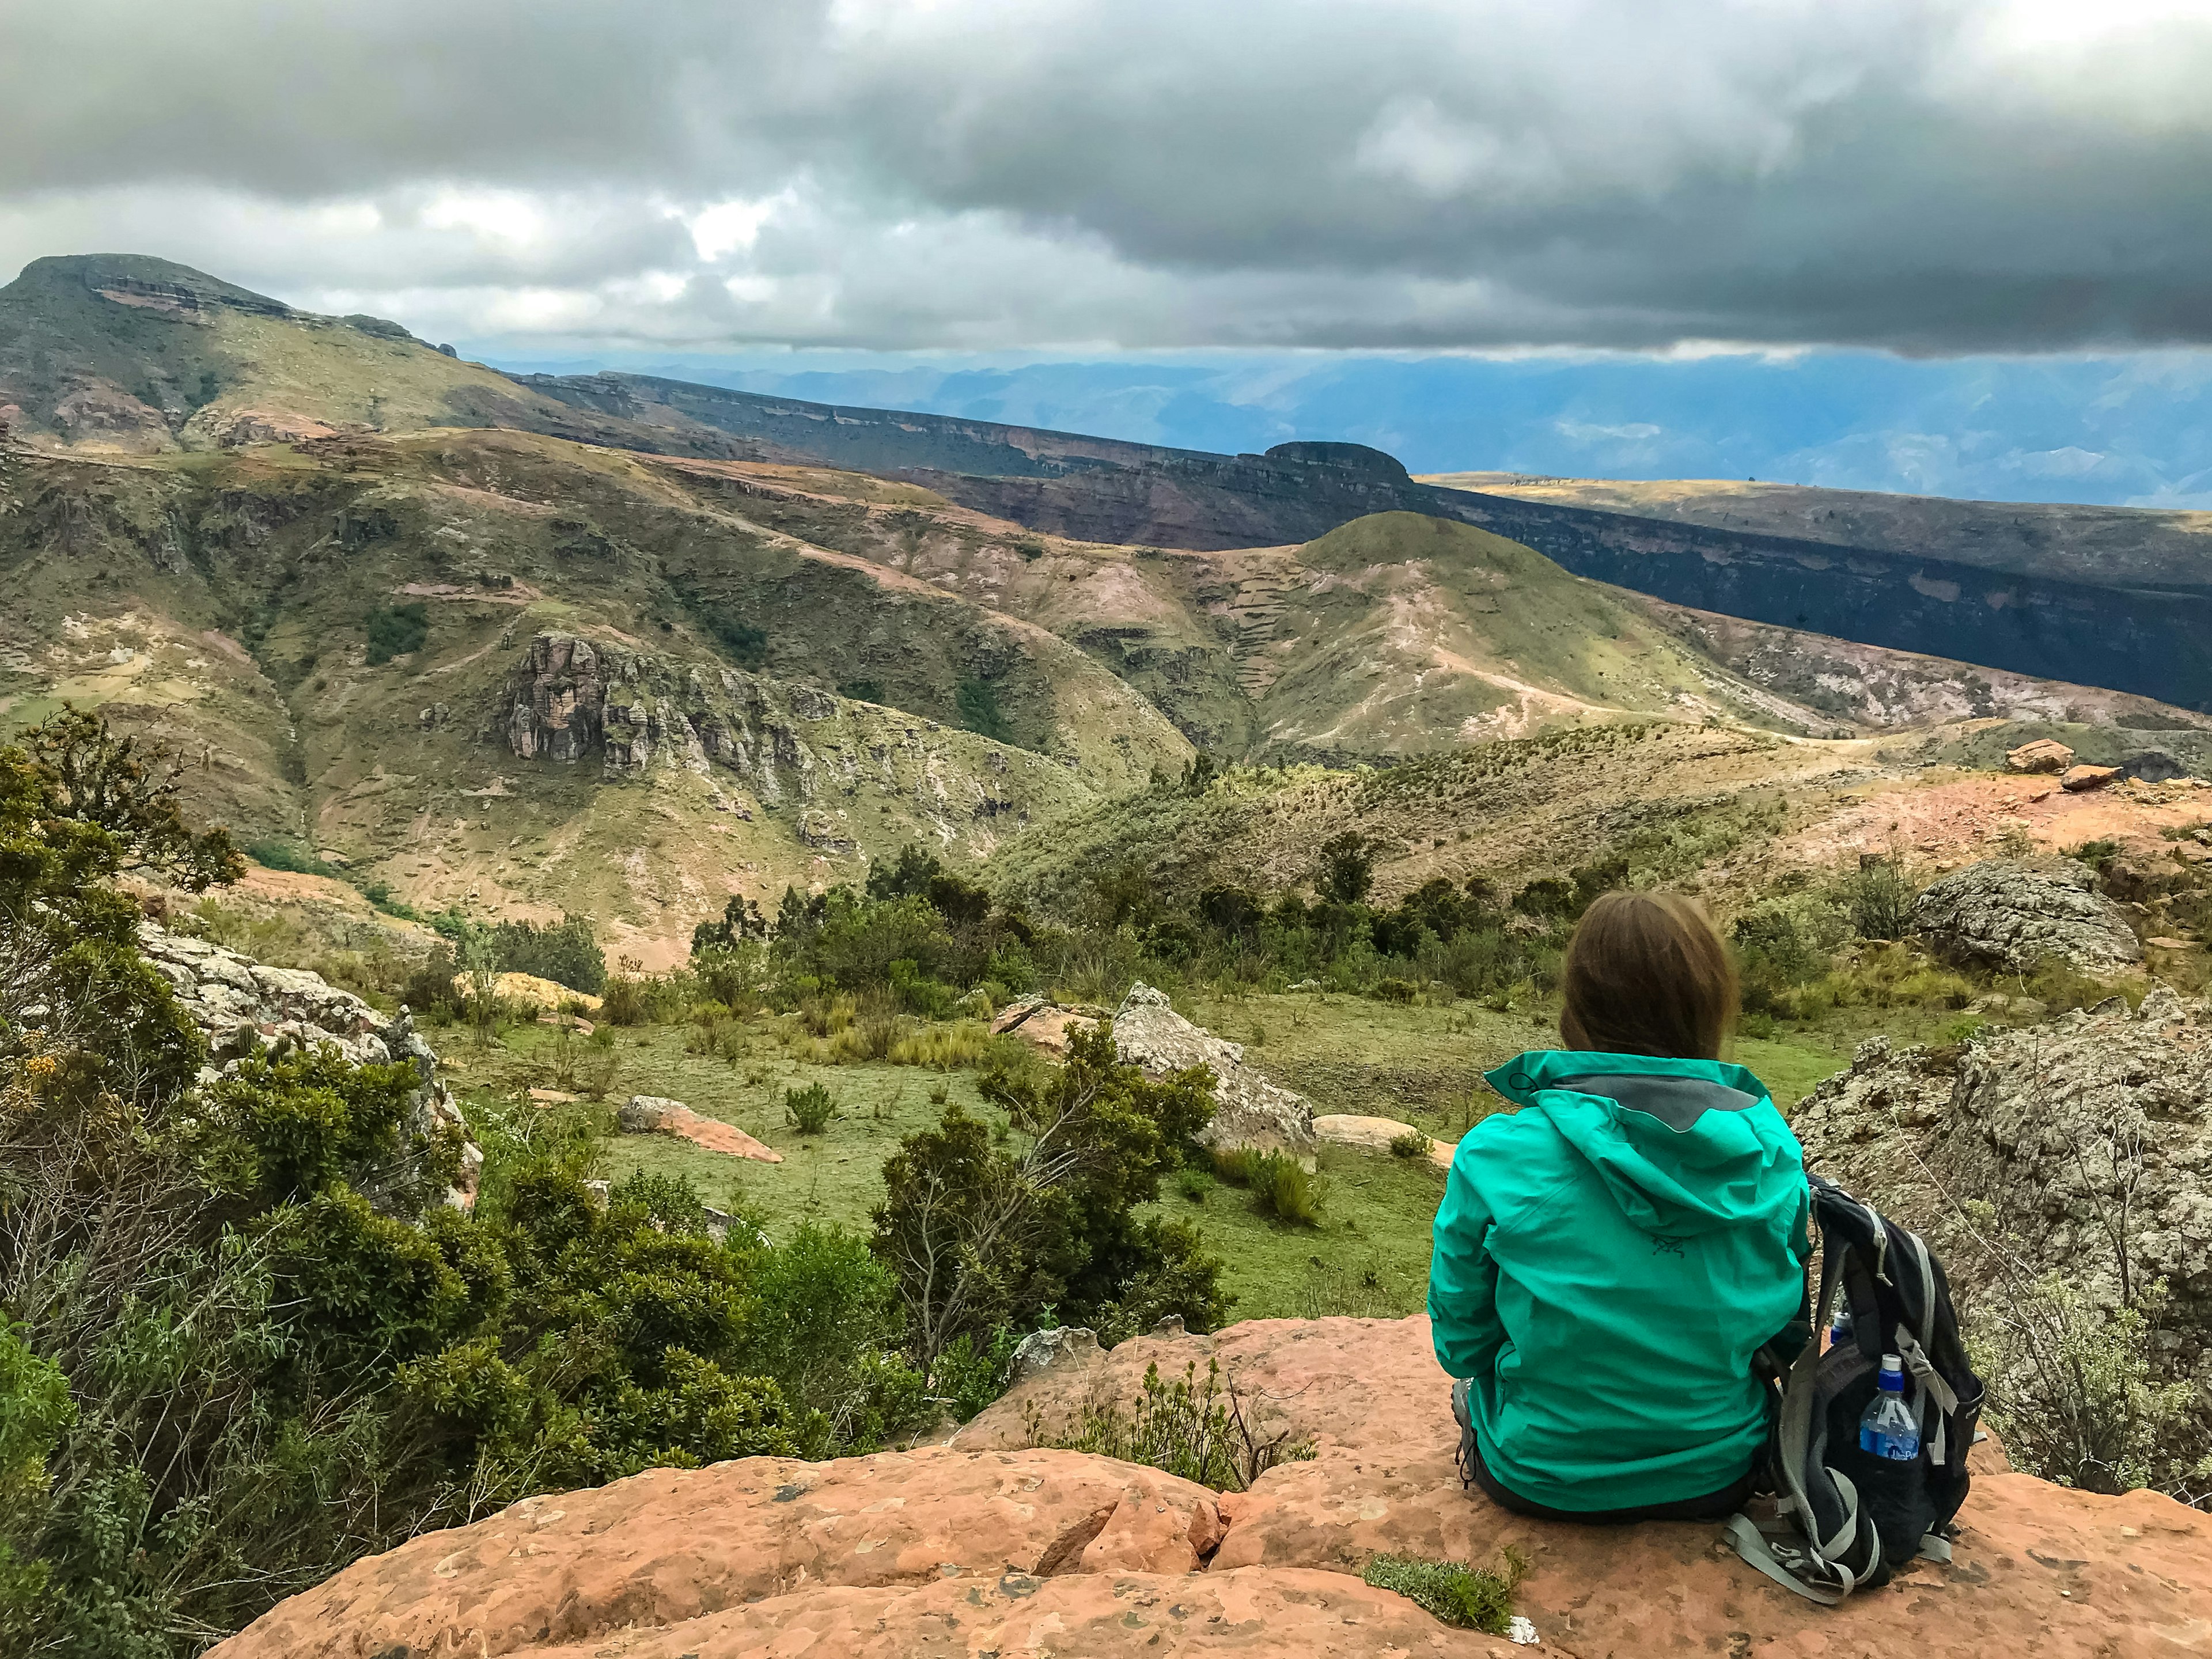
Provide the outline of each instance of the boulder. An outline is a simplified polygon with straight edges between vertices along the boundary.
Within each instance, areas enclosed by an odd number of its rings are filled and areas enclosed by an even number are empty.
[[[1018,1345],[1010,1364],[1009,1375],[1016,1383],[1051,1370],[1065,1374],[1094,1367],[1102,1360],[1103,1352],[1093,1331],[1086,1328],[1054,1328],[1031,1333]]]
[[[1429,1137],[1415,1126],[1385,1117],[1351,1115],[1327,1115],[1315,1117],[1311,1122],[1317,1140],[1370,1152],[1391,1152],[1393,1143],[1410,1133],[1422,1133],[1428,1142],[1425,1156],[1430,1162],[1449,1169],[1456,1151],[1456,1143]]]
[[[2067,768],[2060,776],[2060,788],[2069,793],[2082,793],[2107,787],[2124,775],[2121,769],[2081,764]]]
[[[466,1210],[473,1206],[484,1155],[468,1135],[466,1121],[451,1090],[440,1077],[440,1059],[416,1031],[405,1008],[395,1020],[310,971],[271,967],[205,939],[171,931],[150,919],[139,922],[139,947],[147,962],[168,981],[182,1010],[202,1032],[213,1063],[202,1072],[204,1082],[233,1073],[244,1059],[330,1047],[354,1065],[412,1064],[418,1079],[404,1120],[411,1148],[448,1136],[459,1139],[460,1173],[444,1197],[449,1206]]]
[[[1861,1046],[1850,1069],[1818,1085],[1792,1115],[1808,1164],[1924,1236],[1942,1258],[1966,1307],[2003,1276],[2055,1271],[2108,1307],[2121,1301],[2121,1256],[2110,1228],[2124,1225],[2129,1273],[2141,1285],[2164,1279],[2170,1301],[2160,1323],[2166,1367],[2212,1386],[2212,1012],[2156,987],[2132,1014],[2120,998],[2033,1028],[1984,1032],[1961,1048],[1895,1048],[1881,1037]],[[1978,1223],[1965,1213],[1969,1200],[1990,1206]]]
[[[1914,901],[1912,923],[1938,952],[1952,959],[2012,972],[2029,971],[2046,957],[2055,957],[2092,972],[2111,970],[2141,962],[2142,951],[2123,911],[2094,890],[2094,876],[2086,866],[2069,860],[2048,867],[2001,860],[1967,866],[1930,884]]]
[[[695,1113],[681,1102],[665,1097],[634,1094],[617,1110],[617,1127],[626,1133],[663,1133],[686,1139],[707,1150],[766,1163],[781,1163],[782,1156],[736,1126]]]
[[[2031,741],[2010,750],[2005,758],[2008,769],[2021,774],[2060,774],[2074,763],[2075,751],[2063,744],[2047,738]]]
[[[1210,1067],[1216,1079],[1214,1117],[1199,1139],[1217,1151],[1235,1148],[1284,1152],[1310,1158],[1316,1146],[1311,1105],[1304,1097],[1279,1087],[1244,1060],[1243,1046],[1218,1038],[1175,1012],[1166,994],[1140,982],[1133,986],[1112,1021],[1117,1054],[1156,1079],[1200,1065]]]
[[[374,1656],[770,1659],[770,1656],[1084,1656],[1084,1659],[1216,1654],[1503,1659],[1510,1640],[1451,1628],[1358,1576],[1376,1553],[1492,1564],[1510,1547],[1529,1564],[1515,1600],[1543,1651],[1577,1659],[1632,1654],[1847,1654],[1876,1659],[1970,1659],[2007,1651],[2051,1659],[2197,1651],[2212,1622],[2212,1518],[2150,1492],[2100,1498],[2009,1473],[1984,1447],[1951,1563],[1912,1562],[1891,1586],[1826,1609],[1791,1595],[1737,1560],[1711,1522],[1585,1528],[1513,1517],[1460,1486],[1452,1459],[1457,1437],[1425,1320],[1249,1321],[1212,1336],[1160,1335],[1127,1340],[1081,1371],[1034,1373],[944,1447],[818,1464],[753,1457],[692,1471],[654,1470],[599,1490],[526,1500],[473,1525],[418,1538],[282,1604],[214,1652],[222,1659],[370,1659]],[[1270,1468],[1246,1492],[1216,1493],[1151,1468],[1078,1452],[1029,1449],[1033,1429],[1060,1433],[1090,1401],[1139,1398],[1148,1365],[1173,1379],[1218,1360],[1251,1420],[1310,1444],[1314,1457]]]

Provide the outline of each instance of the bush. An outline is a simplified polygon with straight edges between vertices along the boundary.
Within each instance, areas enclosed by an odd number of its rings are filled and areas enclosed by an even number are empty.
[[[1293,1225],[1319,1226],[1327,1190],[1326,1178],[1306,1170],[1296,1158],[1279,1152],[1259,1152],[1239,1148],[1216,1154],[1215,1167],[1223,1179],[1248,1188],[1255,1211]]]
[[[414,1127],[414,1067],[349,1065],[331,1050],[249,1062],[202,1087],[202,1043],[135,944],[139,908],[112,880],[125,866],[202,887],[239,867],[219,834],[192,834],[119,769],[78,799],[28,749],[0,749],[0,1124],[8,1146],[0,1241],[14,1322],[0,1322],[0,1646],[19,1648],[28,1618],[48,1651],[183,1659],[355,1559],[433,1528],[473,1521],[532,1492],[596,1484],[650,1467],[867,1448],[919,1414],[920,1375],[901,1359],[890,1278],[853,1239],[803,1234],[779,1251],[709,1236],[706,1209],[682,1182],[639,1176],[595,1194],[596,1113],[475,1109],[473,1128],[487,1155],[473,1214],[442,1205],[460,1160],[454,1137]],[[68,740],[93,765],[138,764],[93,727]]]
[[[646,987],[640,978],[629,970],[625,963],[625,971],[607,980],[601,994],[601,1016],[608,1024],[617,1026],[639,1026],[651,1022],[653,1011]]]
[[[1311,1460],[1316,1451],[1310,1440],[1294,1440],[1285,1427],[1267,1431],[1260,1407],[1223,1382],[1218,1360],[1210,1358],[1206,1382],[1197,1382],[1194,1361],[1188,1364],[1183,1379],[1164,1382],[1156,1363],[1147,1366],[1140,1398],[1126,1415],[1118,1401],[1089,1401],[1074,1431],[1066,1437],[1045,1438],[1042,1414],[1033,1407],[1028,1426],[1030,1444],[1088,1452],[1152,1467],[1219,1492],[1244,1492],[1267,1470],[1281,1463]]]
[[[1394,1157],[1405,1159],[1423,1159],[1428,1158],[1434,1143],[1430,1136],[1415,1127],[1392,1138],[1388,1148]]]
[[[1226,1310],[1214,1263],[1188,1230],[1133,1213],[1158,1200],[1159,1176],[1179,1164],[1213,1110],[1202,1071],[1154,1083],[1116,1058],[1110,1033],[1096,1027],[1073,1032],[1064,1066],[1039,1073],[996,1070],[980,1081],[986,1098],[1004,1108],[1028,1143],[1016,1151],[994,1148],[989,1127],[949,1104],[938,1127],[906,1138],[884,1167],[885,1200],[877,1212],[872,1249],[899,1280],[914,1354],[936,1385],[938,1358],[963,1333],[977,1342],[998,1326],[1029,1329],[1048,1307],[1074,1322],[1180,1313],[1193,1328],[1209,1329]]]
[[[1503,1636],[1509,1633],[1512,1620],[1512,1594],[1528,1569],[1525,1561],[1508,1546],[1496,1570],[1478,1569],[1464,1564],[1387,1554],[1373,1556],[1362,1574],[1365,1583],[1407,1596],[1446,1625]]]
[[[1187,1165],[1176,1172],[1176,1183],[1178,1191],[1190,1202],[1203,1205],[1216,1185],[1215,1178],[1205,1169]]]
[[[817,1081],[804,1088],[787,1091],[785,1097],[787,1120],[795,1125],[802,1134],[818,1135],[823,1133],[836,1115],[836,1104],[828,1090]]]
[[[2020,1468],[2057,1484],[2103,1493],[2121,1493],[2149,1486],[2190,1500],[2212,1487],[2212,1457],[2191,1410],[2197,1392],[2185,1376],[2161,1377],[2156,1319],[2168,1301],[2162,1280],[2133,1306],[2111,1309],[2055,1273],[2029,1284],[2004,1283],[1978,1322],[1971,1341],[1975,1365],[1990,1380],[1992,1421]]]
[[[526,921],[499,923],[491,929],[491,946],[501,971],[526,974],[547,979],[586,994],[597,995],[607,983],[606,963],[588,919],[566,915],[559,924],[541,926]]]
[[[1899,940],[1910,930],[1912,904],[1917,891],[1907,877],[1899,857],[1867,854],[1862,855],[1860,867],[1840,885],[1839,896],[1855,932],[1862,938],[1881,941]]]
[[[381,608],[370,613],[364,622],[369,665],[383,665],[398,656],[413,654],[427,643],[428,630],[428,608],[420,601]]]
[[[249,856],[266,868],[290,872],[306,873],[333,878],[337,872],[311,851],[290,842],[274,838],[262,838],[247,842],[245,850]]]

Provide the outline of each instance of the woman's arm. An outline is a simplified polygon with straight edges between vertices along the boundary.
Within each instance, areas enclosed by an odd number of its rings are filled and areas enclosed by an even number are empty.
[[[1443,1370],[1456,1379],[1481,1376],[1490,1369],[1505,1337],[1495,1308],[1497,1268],[1485,1245],[1494,1219],[1484,1199],[1455,1162],[1435,1224],[1428,1304],[1435,1352]]]

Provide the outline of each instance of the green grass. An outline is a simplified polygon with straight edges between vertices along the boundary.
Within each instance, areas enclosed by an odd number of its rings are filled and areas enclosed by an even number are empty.
[[[944,1109],[933,1092],[995,1126],[1006,1119],[977,1094],[973,1073],[878,1062],[832,1066],[806,1064],[777,1042],[772,1021],[732,1021],[723,1056],[688,1052],[696,1029],[687,1024],[626,1028],[618,1032],[610,1103],[637,1092],[667,1096],[744,1129],[785,1156],[775,1166],[728,1158],[665,1136],[611,1136],[605,1147],[607,1173],[618,1178],[635,1170],[688,1177],[708,1203],[744,1210],[776,1237],[808,1219],[866,1232],[882,1195],[881,1166],[903,1137],[935,1122]],[[1315,1225],[1292,1224],[1256,1212],[1247,1190],[1204,1177],[1165,1180],[1153,1212],[1195,1225],[1224,1263],[1235,1317],[1406,1316],[1424,1305],[1433,1218],[1444,1188],[1444,1172],[1424,1160],[1323,1145],[1316,1168],[1328,1195]],[[1481,1070],[1557,1037],[1530,1018],[1456,1006],[1404,1007],[1340,996],[1289,995],[1200,1000],[1188,1011],[1231,1041],[1267,1033],[1246,1055],[1281,1083],[1309,1091],[1318,1110],[1402,1117],[1449,1143],[1502,1103],[1480,1080]],[[507,1093],[556,1084],[552,1032],[524,1025],[483,1051],[459,1027],[431,1035],[467,1087]],[[1770,1041],[1739,1042],[1736,1057],[1765,1080],[1785,1112],[1815,1083],[1849,1061],[1818,1036],[1784,1030]],[[834,1099],[836,1114],[819,1134],[804,1133],[788,1120],[787,1094],[818,1085]]]
[[[1508,1632],[1512,1615],[1512,1593],[1526,1570],[1526,1563],[1508,1547],[1497,1570],[1474,1568],[1464,1564],[1385,1554],[1371,1558],[1363,1573],[1365,1583],[1405,1595],[1445,1624],[1502,1636]]]

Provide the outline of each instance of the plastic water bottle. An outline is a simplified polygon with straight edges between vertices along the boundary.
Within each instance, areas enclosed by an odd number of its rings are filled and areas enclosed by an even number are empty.
[[[1828,1349],[1832,1351],[1844,1346],[1853,1340],[1853,1328],[1848,1304],[1839,1304],[1838,1308],[1829,1332]]]
[[[1904,1379],[1900,1360],[1897,1355],[1883,1355],[1876,1395],[1862,1416],[1859,1431],[1860,1449],[1891,1461],[1911,1462],[1918,1456],[1921,1437],[1916,1419],[1904,1400]]]

